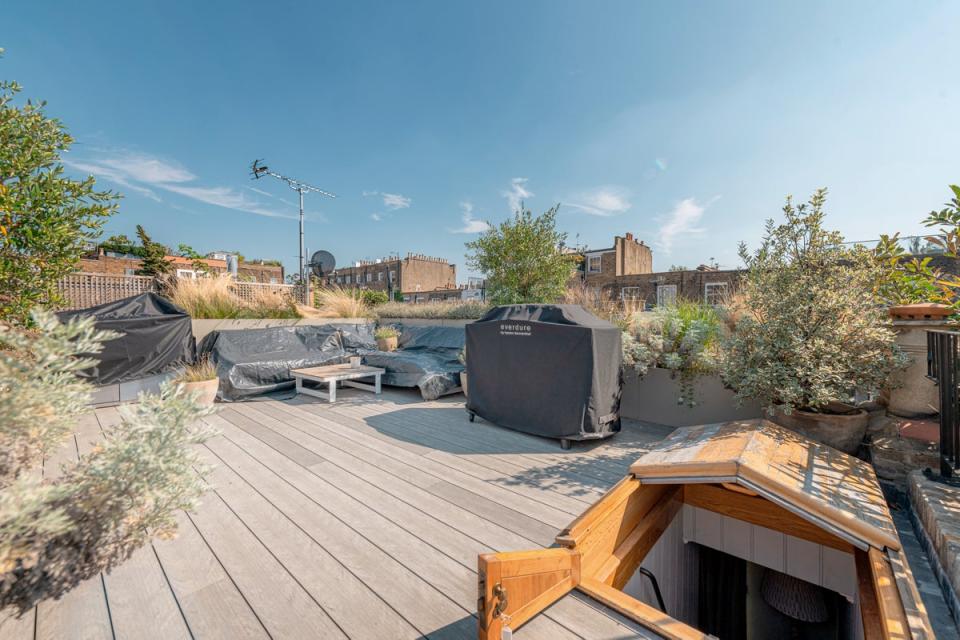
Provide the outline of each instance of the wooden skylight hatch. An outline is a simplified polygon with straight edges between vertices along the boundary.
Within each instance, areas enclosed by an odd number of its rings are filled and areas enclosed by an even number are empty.
[[[931,638],[925,612],[900,549],[900,543],[872,468],[862,461],[806,439],[766,421],[758,420],[680,428],[633,464],[629,474],[557,536],[554,548],[479,556],[479,638],[499,640],[505,622],[514,630],[574,589],[639,625],[652,638],[714,638],[697,626],[724,628],[730,638],[732,628],[756,628],[782,622],[783,606],[773,616],[766,608],[778,605],[775,590],[785,583],[817,600],[810,609],[828,617],[818,624],[833,625],[839,638]],[[710,607],[713,597],[733,597],[734,608],[743,607],[742,619],[704,620],[703,609],[724,610],[724,606]],[[738,576],[735,583],[715,585],[726,574]],[[755,601],[766,591],[767,602]]]

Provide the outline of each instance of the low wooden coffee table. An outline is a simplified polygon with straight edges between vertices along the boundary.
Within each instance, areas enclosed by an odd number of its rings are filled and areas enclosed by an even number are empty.
[[[381,377],[385,370],[364,365],[357,367],[352,367],[349,363],[290,370],[296,381],[296,392],[325,399],[332,403],[336,402],[336,391],[338,383],[354,388],[370,391],[376,394],[381,394]],[[304,380],[327,383],[328,387],[328,393],[314,388],[304,386]],[[374,384],[355,382],[356,379],[374,377]]]

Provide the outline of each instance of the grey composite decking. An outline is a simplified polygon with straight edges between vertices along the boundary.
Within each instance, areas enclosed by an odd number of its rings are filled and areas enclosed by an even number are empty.
[[[406,391],[387,391],[379,397],[347,389],[337,405],[301,398],[218,405],[219,413],[208,420],[220,432],[200,449],[212,470],[206,478],[211,488],[196,513],[180,514],[177,538],[154,541],[116,569],[84,583],[58,601],[44,603],[20,619],[0,618],[0,639],[35,638],[476,638],[476,566],[478,553],[550,546],[556,533],[625,474],[630,463],[670,430],[630,425],[612,439],[563,451],[556,442],[466,420],[461,396],[429,403]],[[519,639],[622,639],[654,636],[575,591],[514,634]],[[103,426],[119,420],[116,408],[100,409],[80,420],[70,444],[44,464],[44,474],[56,474],[61,464],[90,449]]]

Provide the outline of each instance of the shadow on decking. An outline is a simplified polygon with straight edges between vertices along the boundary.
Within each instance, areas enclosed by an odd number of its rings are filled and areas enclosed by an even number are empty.
[[[498,484],[544,487],[562,482],[568,495],[581,496],[608,489],[626,474],[630,465],[653,445],[671,432],[672,428],[628,421],[621,432],[604,440],[575,442],[570,450],[564,451],[557,440],[527,434],[504,428],[479,419],[474,424],[469,421],[462,401],[448,400],[428,406],[405,406],[396,410],[362,418],[366,424],[391,438],[470,459],[475,456],[477,464],[509,470],[506,476],[498,480]],[[497,456],[497,463],[483,460],[487,456]]]

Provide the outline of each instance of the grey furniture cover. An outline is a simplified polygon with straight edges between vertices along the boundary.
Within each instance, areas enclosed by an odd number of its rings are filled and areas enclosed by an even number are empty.
[[[217,397],[222,401],[236,401],[270,392],[294,388],[294,380],[290,372],[294,369],[342,363],[358,349],[374,344],[370,329],[361,325],[305,325],[237,330],[214,331],[205,336],[198,348],[199,355],[208,357],[216,367],[221,382]],[[349,344],[354,351],[348,351],[344,344]]]
[[[114,384],[148,377],[194,361],[195,346],[190,315],[159,294],[150,292],[89,308],[58,313],[58,318],[64,322],[76,317],[92,317],[97,329],[114,331],[123,335],[104,343],[103,351],[92,356],[98,362],[93,368],[83,371],[81,375],[97,385]]]
[[[424,400],[433,400],[459,387],[459,373],[465,368],[459,361],[459,355],[465,344],[464,329],[459,327],[420,326],[404,326],[398,340],[398,350],[393,352],[371,351],[361,351],[364,364],[385,369],[382,382],[388,385],[404,387],[418,387]]]
[[[542,436],[568,440],[579,440],[607,437],[620,430],[621,366],[621,330],[614,325],[598,318],[576,305],[512,305],[493,308],[483,318],[466,326],[468,389],[467,410],[498,425]]]

